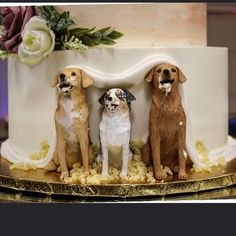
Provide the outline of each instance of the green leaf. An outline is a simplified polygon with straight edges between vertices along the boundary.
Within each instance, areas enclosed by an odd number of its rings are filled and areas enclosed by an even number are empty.
[[[115,40],[123,36],[123,34],[119,32],[114,30],[113,26],[106,27],[95,31],[96,27],[90,28],[75,28],[69,29],[70,25],[75,25],[75,22],[71,19],[68,11],[64,11],[63,13],[58,13],[54,6],[41,6],[40,8],[41,16],[45,18],[49,27],[52,29],[56,36],[55,41],[56,41],[55,46],[56,50],[64,49],[64,41],[65,37],[70,38],[71,40],[72,36],[75,40],[79,40],[85,45],[91,47],[96,46],[101,44],[108,45],[112,45],[116,43]],[[75,48],[76,41],[73,45],[68,45]]]
[[[94,46],[97,46],[101,44],[100,41],[101,40],[98,40],[94,39],[96,40],[93,39]]]
[[[95,46],[94,42],[92,42],[94,41],[90,39],[90,38],[83,35],[84,36],[82,36],[79,38],[82,42],[84,45],[89,46]]]
[[[108,27],[106,27],[98,30],[102,33],[102,34],[111,29],[113,27],[110,26]]]
[[[57,25],[57,30],[59,30],[67,28],[66,21],[64,18],[62,18],[57,22],[56,27]]]
[[[102,35],[101,32],[97,31],[96,32],[95,31],[91,37],[92,38],[95,40],[99,40],[102,39]]]
[[[75,25],[75,22],[71,19],[67,19],[66,22],[67,22],[67,26]]]
[[[74,36],[78,37],[83,34],[86,34],[93,31],[95,28],[96,27],[94,27],[90,29],[88,28],[74,28],[70,30],[69,31],[70,36],[74,35]]]
[[[68,12],[64,11],[61,15],[61,17],[65,19],[68,18]]]
[[[40,12],[41,10],[42,17],[46,19],[46,20],[50,19],[50,18],[53,13],[54,12],[56,11],[54,7],[52,6],[43,6],[39,7]]]
[[[116,44],[116,42],[110,39],[104,38],[106,39],[101,39],[100,42],[101,44],[108,45],[112,45]]]
[[[108,36],[107,34],[107,36],[112,39],[115,40],[123,36],[124,34],[120,32],[116,31],[111,32]]]
[[[114,28],[110,27],[111,28],[107,30],[102,34],[105,36],[109,35],[110,34],[114,31]]]

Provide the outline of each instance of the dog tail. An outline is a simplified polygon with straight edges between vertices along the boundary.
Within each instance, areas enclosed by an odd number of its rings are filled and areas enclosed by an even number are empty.
[[[58,167],[57,166],[54,161],[50,161],[44,168],[44,170],[49,171],[53,171],[57,170]]]
[[[143,146],[142,150],[141,155],[142,153],[142,161],[146,164],[144,165],[149,166],[151,163],[152,162],[151,157],[151,150],[150,143],[149,141]]]
[[[53,171],[57,170],[59,162],[58,164],[58,158],[56,148],[54,151],[52,160],[44,167],[45,172],[46,171]]]

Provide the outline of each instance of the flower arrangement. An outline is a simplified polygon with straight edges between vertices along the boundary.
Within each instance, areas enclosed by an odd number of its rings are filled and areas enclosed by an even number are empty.
[[[42,59],[50,55],[51,52],[55,50],[85,50],[91,47],[102,45],[112,45],[116,43],[116,40],[124,35],[120,32],[116,31],[113,27],[107,27],[97,30],[95,27],[91,28],[81,28],[75,27],[75,22],[70,17],[70,13],[67,11],[60,13],[52,6],[42,6],[40,7],[24,6],[18,7],[3,7],[0,18],[0,59],[7,59],[12,54],[17,53],[22,62],[31,66],[38,64]]]

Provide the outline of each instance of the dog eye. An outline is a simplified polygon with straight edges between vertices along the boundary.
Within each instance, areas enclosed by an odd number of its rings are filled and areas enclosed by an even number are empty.
[[[160,73],[161,73],[161,69],[159,69],[155,72]]]
[[[177,72],[175,68],[173,68],[170,70],[174,73],[176,73]]]
[[[72,76],[76,76],[76,73],[74,72],[71,73]]]

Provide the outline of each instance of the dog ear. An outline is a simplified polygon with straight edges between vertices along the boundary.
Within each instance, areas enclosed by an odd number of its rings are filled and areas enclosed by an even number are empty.
[[[155,71],[155,67],[153,68],[146,74],[145,78],[144,78],[146,82],[150,83],[153,79],[154,71]]]
[[[101,105],[104,105],[104,99],[107,93],[106,91],[98,100]]]
[[[87,73],[82,70],[81,71],[82,85],[83,88],[86,88],[93,84],[93,80],[92,79]]]
[[[129,110],[130,112],[131,110],[131,102],[135,100],[136,100],[135,96],[131,93],[128,91],[124,89],[122,90],[124,91],[126,95],[126,99]]]
[[[177,68],[178,72],[178,79],[180,83],[182,83],[186,82],[187,78],[186,77],[183,73],[179,68]]]
[[[50,87],[54,88],[54,86],[55,88],[58,82],[58,73],[52,80],[50,84]]]
[[[135,96],[131,93],[128,91],[124,89],[122,90],[125,92],[126,96],[126,101],[129,102],[133,102],[131,101],[136,100]]]

